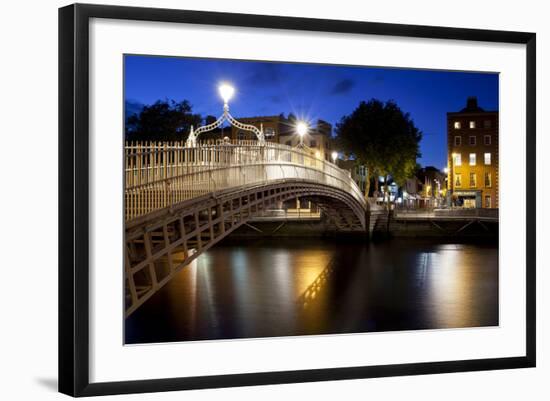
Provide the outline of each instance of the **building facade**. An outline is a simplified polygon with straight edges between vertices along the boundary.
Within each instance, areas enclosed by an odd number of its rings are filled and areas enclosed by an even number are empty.
[[[238,121],[247,124],[252,125],[259,129],[262,128],[267,141],[279,143],[280,141],[281,134],[286,133],[289,129],[287,119],[280,115],[278,116],[265,116],[251,117],[237,118]],[[242,130],[234,126],[231,126],[231,139],[236,140],[255,140],[256,136],[253,132]]]
[[[445,204],[446,190],[446,175],[434,166],[429,166],[422,168],[418,171],[416,176],[422,184],[422,188],[421,192],[422,198],[426,207],[440,207]]]
[[[329,161],[331,161],[332,145],[332,125],[326,121],[318,120],[315,126],[309,128],[303,139],[305,146],[315,153],[316,157]],[[279,138],[279,143],[294,147],[300,143],[300,138],[296,133],[292,123],[291,125],[290,123],[291,129],[284,131]]]
[[[338,159],[336,162],[337,166],[345,170],[349,171],[352,178],[358,186],[362,193],[364,194],[366,189],[367,179],[367,167],[363,165],[358,164],[357,161],[348,159]]]
[[[499,169],[498,136],[499,128],[498,111],[486,111],[477,105],[477,98],[471,96],[467,101],[467,106],[458,112],[447,112],[448,172],[448,199],[451,205],[468,208],[499,208]]]
[[[282,115],[276,116],[262,116],[238,118],[240,122],[254,126],[259,129],[262,128],[267,141],[278,143],[293,147],[298,146],[300,142],[300,138],[296,131],[294,120],[286,118]],[[310,127],[303,139],[304,145],[308,148],[319,158],[329,161],[331,161],[332,145],[332,125],[326,121],[318,120],[315,126]],[[256,139],[255,134],[249,131],[240,130],[238,127],[231,126],[231,139],[236,140],[252,140]]]

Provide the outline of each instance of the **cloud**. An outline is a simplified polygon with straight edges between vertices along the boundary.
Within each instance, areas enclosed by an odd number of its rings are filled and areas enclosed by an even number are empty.
[[[264,63],[260,63],[262,64],[251,65],[251,72],[246,81],[247,84],[255,86],[265,86],[277,83],[282,79],[282,73],[281,66],[276,64]]]
[[[355,86],[355,82],[353,80],[346,78],[347,79],[342,79],[339,81],[331,88],[330,93],[334,95],[343,94],[350,92],[353,87]]]

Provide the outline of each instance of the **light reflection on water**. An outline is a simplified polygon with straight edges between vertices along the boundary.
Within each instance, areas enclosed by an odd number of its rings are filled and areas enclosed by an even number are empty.
[[[498,325],[498,250],[496,245],[444,244],[415,240],[395,240],[378,243],[339,243],[317,240],[287,240],[275,239],[243,244],[220,244],[203,254],[126,320],[126,343],[134,343],[313,334],[490,326]]]

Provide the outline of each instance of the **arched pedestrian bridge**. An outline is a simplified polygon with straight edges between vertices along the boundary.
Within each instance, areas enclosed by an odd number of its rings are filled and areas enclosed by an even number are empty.
[[[287,200],[298,198],[307,199],[319,206],[330,225],[336,230],[366,232],[368,224],[367,202],[348,172],[339,168],[334,164],[318,158],[309,148],[292,147],[268,142],[248,141],[231,142],[226,140],[210,144],[205,143],[187,146],[182,142],[148,143],[127,143],[125,149],[125,260],[126,316],[132,313],[185,266],[199,255],[249,220]]]

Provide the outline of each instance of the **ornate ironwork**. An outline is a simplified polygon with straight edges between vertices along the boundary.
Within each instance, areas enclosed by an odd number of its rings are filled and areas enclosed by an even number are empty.
[[[260,145],[265,145],[265,136],[263,132],[263,126],[259,129],[253,125],[241,123],[232,116],[229,112],[229,107],[227,103],[224,103],[223,113],[214,123],[199,127],[196,131],[192,126],[186,142],[186,147],[196,147],[197,145],[198,136],[203,133],[214,130],[222,125],[226,120],[233,126],[241,130],[249,131],[255,134]]]

